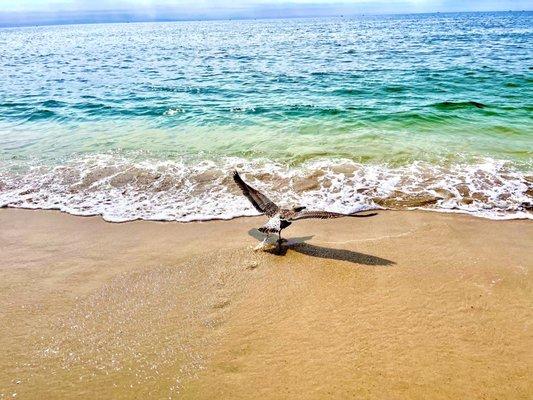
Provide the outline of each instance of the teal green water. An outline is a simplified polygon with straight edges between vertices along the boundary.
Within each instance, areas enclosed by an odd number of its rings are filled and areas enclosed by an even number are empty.
[[[418,15],[315,19],[88,25],[6,29],[0,31],[0,203],[10,206],[57,208],[80,214],[101,214],[111,221],[137,218],[185,220],[249,215],[254,211],[238,196],[227,177],[232,168],[240,168],[263,189],[285,190],[289,200],[345,210],[379,206],[426,206],[433,209],[465,212],[492,217],[530,217],[533,144],[532,113],[533,12]]]

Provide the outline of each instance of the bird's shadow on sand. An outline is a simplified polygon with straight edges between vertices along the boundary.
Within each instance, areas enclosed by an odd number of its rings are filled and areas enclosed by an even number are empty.
[[[358,264],[378,266],[391,266],[395,264],[393,261],[386,259],[366,254],[343,249],[337,249],[313,245],[305,242],[313,238],[313,236],[307,236],[303,237],[298,237],[289,239],[283,242],[280,251],[274,246],[263,251],[279,256],[285,256],[289,249],[296,252],[310,256],[319,258],[346,261]],[[259,241],[263,241],[267,236],[256,229],[252,229],[247,233]],[[267,242],[271,244],[276,244],[274,239],[274,243]]]

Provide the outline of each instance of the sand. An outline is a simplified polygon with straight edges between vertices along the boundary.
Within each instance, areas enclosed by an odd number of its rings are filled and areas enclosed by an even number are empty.
[[[262,224],[263,217],[187,224],[137,221],[123,224],[109,224],[97,217],[75,217],[57,212],[1,209],[0,222],[0,398],[37,399],[296,399],[529,399],[533,397],[533,300],[531,268],[533,264],[533,223],[529,221],[490,221],[462,215],[421,212],[383,212],[374,218],[325,221],[302,221],[285,230],[290,242],[283,255],[252,251],[259,235],[252,229]]]

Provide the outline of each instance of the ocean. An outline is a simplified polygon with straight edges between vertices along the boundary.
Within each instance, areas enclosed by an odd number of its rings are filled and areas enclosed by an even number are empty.
[[[345,212],[376,208],[407,209],[418,208],[447,212],[462,212],[493,219],[533,218],[533,12],[508,12],[343,17],[296,19],[73,25],[0,29],[0,206],[61,210],[75,215],[101,215],[105,220],[118,222],[137,219],[185,221],[228,218],[257,214],[232,181],[231,172],[238,169],[247,181],[281,204]]]

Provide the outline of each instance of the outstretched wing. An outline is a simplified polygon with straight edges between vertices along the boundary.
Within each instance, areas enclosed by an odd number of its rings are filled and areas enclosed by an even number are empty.
[[[244,194],[252,204],[256,210],[269,216],[273,216],[279,211],[279,207],[269,199],[263,194],[254,188],[245,183],[240,176],[237,171],[234,171],[233,178]]]
[[[308,219],[312,218],[323,219],[331,219],[345,217],[358,217],[360,218],[365,217],[369,217],[377,215],[376,213],[365,214],[361,215],[357,213],[351,214],[345,214],[333,212],[323,211],[308,211],[304,210],[295,214],[295,215],[290,218],[292,220]]]

